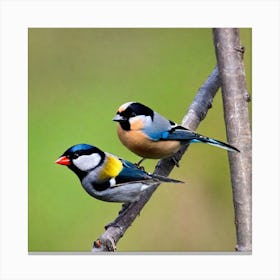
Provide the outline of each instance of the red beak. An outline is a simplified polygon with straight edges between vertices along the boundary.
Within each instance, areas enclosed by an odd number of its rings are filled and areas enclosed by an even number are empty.
[[[65,156],[63,156],[61,157],[55,161],[55,163],[68,166],[68,165],[72,164],[71,163],[70,159]]]

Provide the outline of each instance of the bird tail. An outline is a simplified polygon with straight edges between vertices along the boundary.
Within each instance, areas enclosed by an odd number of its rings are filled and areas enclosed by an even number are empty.
[[[206,143],[217,147],[222,148],[226,150],[236,152],[241,152],[238,149],[233,146],[218,140],[210,138],[200,135],[199,136],[199,137],[195,139],[194,138],[191,142],[195,143],[196,142]]]
[[[231,151],[240,152],[238,149],[228,144],[218,140],[204,136],[185,128],[186,127],[178,126],[174,126],[170,131],[165,134],[163,134],[161,140],[175,140],[180,141],[183,143],[205,143],[225,149]]]
[[[161,182],[176,183],[185,183],[185,182],[178,180],[170,178],[156,174],[149,174],[152,178],[157,180]]]

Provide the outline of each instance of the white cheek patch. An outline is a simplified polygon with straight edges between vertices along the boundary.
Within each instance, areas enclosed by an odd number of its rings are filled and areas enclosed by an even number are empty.
[[[146,127],[151,125],[152,124],[152,120],[150,116],[140,115],[134,117],[130,117],[129,121],[131,125],[132,126],[134,126],[138,129],[142,129]]]
[[[84,171],[86,171],[94,168],[100,163],[101,157],[99,154],[95,153],[94,154],[88,155],[83,155],[79,157],[78,158],[73,160],[73,164],[81,170]]]

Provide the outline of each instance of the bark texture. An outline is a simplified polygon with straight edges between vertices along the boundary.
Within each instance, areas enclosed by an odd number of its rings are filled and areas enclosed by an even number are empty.
[[[237,241],[236,250],[248,252],[252,251],[252,201],[252,147],[251,130],[248,103],[250,99],[246,88],[245,77],[245,73],[243,59],[244,48],[240,44],[239,28],[218,28],[213,30],[215,48],[221,82],[224,112],[224,117],[226,125],[227,137],[227,141],[239,149],[241,153],[229,153],[229,157],[233,194],[233,198],[235,214],[235,220]]]

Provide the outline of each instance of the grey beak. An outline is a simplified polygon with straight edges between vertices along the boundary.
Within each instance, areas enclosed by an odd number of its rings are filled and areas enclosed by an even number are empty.
[[[116,117],[113,118],[113,122],[114,121],[118,122],[126,120],[123,116],[121,116],[118,114],[114,116]]]

